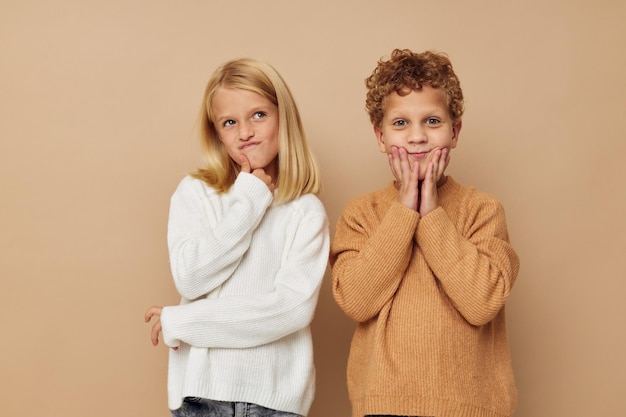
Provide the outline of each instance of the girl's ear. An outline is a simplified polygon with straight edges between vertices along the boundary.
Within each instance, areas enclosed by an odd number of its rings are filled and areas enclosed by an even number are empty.
[[[462,122],[463,121],[459,120],[453,124],[452,133],[451,148],[455,148],[457,145],[459,136],[462,126]]]
[[[383,153],[387,153],[383,137],[383,133],[380,127],[374,125],[373,129],[378,143],[379,150]]]

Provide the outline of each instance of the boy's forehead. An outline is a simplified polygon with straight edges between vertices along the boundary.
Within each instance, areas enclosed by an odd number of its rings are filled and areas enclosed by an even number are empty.
[[[412,89],[404,88],[400,90],[393,91],[386,96],[383,103],[383,111],[386,113],[404,109],[408,110],[413,109],[429,109],[433,110],[442,109],[448,110],[448,100],[444,90],[440,88],[435,88],[428,86],[424,86],[419,89]]]

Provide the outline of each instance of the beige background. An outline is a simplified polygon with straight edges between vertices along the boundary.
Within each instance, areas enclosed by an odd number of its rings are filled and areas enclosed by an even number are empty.
[[[166,347],[152,348],[142,314],[149,305],[179,302],[170,278],[165,238],[169,198],[180,178],[197,165],[199,148],[193,130],[204,84],[217,64],[234,57],[251,56],[267,60],[281,72],[293,90],[324,175],[324,200],[333,226],[343,205],[353,196],[385,185],[390,179],[386,160],[378,151],[364,108],[364,77],[395,47],[446,51],[452,59],[468,100],[464,126],[448,172],[459,180],[497,195],[506,207],[511,236],[524,264],[508,309],[509,332],[520,397],[517,417],[625,416],[626,363],[624,253],[626,246],[624,175],[626,86],[626,3],[620,0],[423,1],[177,1],[38,1],[0,0],[0,331],[0,414],[10,416],[166,416]],[[344,370],[353,324],[336,308],[326,279],[313,325],[319,388],[310,417],[349,416]]]

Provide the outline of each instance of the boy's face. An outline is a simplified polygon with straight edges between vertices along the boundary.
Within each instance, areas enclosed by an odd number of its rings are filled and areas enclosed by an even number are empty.
[[[461,121],[453,122],[450,116],[444,91],[427,86],[423,86],[421,90],[411,90],[407,95],[400,95],[396,92],[389,94],[385,100],[384,114],[380,127],[374,125],[374,129],[378,142],[380,151],[390,155],[392,146],[406,149],[409,155],[409,161],[413,163],[419,162],[419,180],[424,179],[426,168],[433,155],[435,149],[451,149],[456,147],[461,126]]]

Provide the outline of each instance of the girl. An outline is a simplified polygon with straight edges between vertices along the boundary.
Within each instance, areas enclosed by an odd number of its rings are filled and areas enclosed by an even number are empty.
[[[307,143],[296,104],[284,80],[272,66],[254,59],[236,59],[219,67],[208,82],[201,111],[201,131],[206,157],[206,166],[182,180],[172,197],[168,227],[168,241],[171,269],[176,287],[182,298],[179,306],[152,307],[146,312],[145,321],[156,319],[151,332],[152,343],[156,346],[161,332],[165,344],[169,346],[168,404],[173,416],[283,416],[306,415],[313,400],[315,376],[310,328],[322,279],[327,265],[329,248],[328,219],[319,198],[320,180],[316,164]]]

